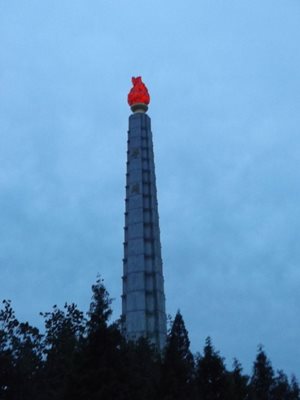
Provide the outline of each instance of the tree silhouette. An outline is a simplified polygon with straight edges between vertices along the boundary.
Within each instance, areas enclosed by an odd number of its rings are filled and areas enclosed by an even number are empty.
[[[224,400],[229,398],[230,391],[228,375],[225,367],[223,358],[215,350],[212,344],[210,337],[207,337],[204,349],[204,354],[198,358],[197,367],[197,383],[199,399],[204,400]]]
[[[280,370],[277,375],[273,380],[273,382],[271,392],[271,399],[274,400],[289,400],[290,398],[290,388],[287,376],[284,372]]]
[[[274,375],[273,368],[262,347],[258,348],[251,379],[243,374],[241,364],[235,359],[232,372],[227,371],[223,359],[214,348],[210,337],[206,339],[203,354],[197,357],[196,366],[190,348],[190,342],[182,315],[177,313],[168,333],[166,346],[162,354],[144,337],[135,342],[127,341],[120,331],[120,322],[110,323],[112,301],[105,287],[102,279],[98,278],[92,289],[92,298],[89,311],[85,314],[79,310],[76,305],[66,303],[62,309],[56,306],[50,312],[40,313],[44,317],[45,329],[44,335],[27,323],[19,322],[9,301],[3,301],[3,306],[0,312],[0,400],[111,400],[251,400],[300,400],[299,385],[294,375],[289,381],[283,370]]]
[[[298,382],[295,376],[293,374],[292,376],[290,386],[290,400],[300,400],[300,391]]]
[[[178,310],[172,326],[167,338],[167,342],[164,357],[164,361],[162,367],[161,390],[161,395],[163,399],[179,399],[181,400],[193,398],[194,386],[194,359],[190,349],[190,343],[188,335],[182,316]]]
[[[126,384],[127,398],[131,400],[151,400],[157,398],[160,376],[161,359],[157,349],[150,344],[148,340],[144,338],[140,338],[137,342],[133,342],[123,343],[121,359],[122,359],[123,371],[121,371],[122,378]]]
[[[75,358],[74,368],[72,374],[68,387],[66,399],[87,399],[91,400],[96,399],[123,399],[126,392],[121,373],[123,369],[121,354],[122,343],[123,339],[115,323],[109,327],[108,322],[112,312],[110,305],[112,301],[103,283],[102,279],[98,278],[96,284],[92,286],[93,295],[88,314],[88,319],[86,325],[86,335],[78,352]]]
[[[65,394],[68,380],[74,361],[75,353],[79,348],[83,339],[86,321],[84,317],[83,312],[79,311],[75,304],[69,304],[65,303],[63,311],[54,305],[52,312],[41,313],[45,320],[45,330],[44,347],[45,361],[42,375],[43,385],[43,389],[41,394],[41,398],[54,400],[63,399]]]
[[[24,400],[37,398],[38,394],[39,371],[42,363],[42,353],[41,336],[38,329],[26,323],[21,323],[16,319],[15,314],[11,306],[10,301],[3,301],[4,308],[0,312],[0,399]]]
[[[240,363],[237,359],[234,359],[233,366],[233,371],[232,371],[228,374],[230,385],[230,399],[233,400],[246,400],[248,397],[248,391],[249,393],[248,385],[249,377],[242,374],[243,369]]]
[[[250,395],[251,400],[270,400],[272,395],[272,389],[273,385],[274,373],[271,363],[267,357],[264,351],[262,346],[259,346],[257,355],[253,367],[253,371],[251,379],[251,397]]]

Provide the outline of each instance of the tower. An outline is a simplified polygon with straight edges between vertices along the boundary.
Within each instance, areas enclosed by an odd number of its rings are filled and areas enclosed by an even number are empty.
[[[164,348],[166,336],[166,321],[165,306],[164,283],[162,265],[160,235],[155,172],[153,147],[150,117],[146,114],[150,100],[147,88],[142,82],[141,77],[132,78],[133,87],[128,96],[128,102],[133,113],[129,116],[129,128],[128,133],[126,185],[124,243],[123,277],[122,315],[124,333],[129,340],[135,340],[141,337],[147,337],[159,350]]]

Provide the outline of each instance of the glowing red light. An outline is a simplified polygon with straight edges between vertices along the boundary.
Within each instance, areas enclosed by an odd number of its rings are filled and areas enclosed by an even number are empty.
[[[128,104],[131,106],[140,103],[148,105],[150,101],[150,96],[147,88],[143,82],[141,77],[132,77],[132,80],[133,86],[128,95]]]

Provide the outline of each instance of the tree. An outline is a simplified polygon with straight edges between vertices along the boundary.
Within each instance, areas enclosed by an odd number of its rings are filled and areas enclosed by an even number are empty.
[[[300,390],[299,385],[295,376],[293,374],[291,378],[290,389],[290,400],[300,400]]]
[[[121,335],[115,324],[109,326],[108,321],[111,315],[112,311],[110,306],[112,301],[103,283],[102,279],[98,278],[96,284],[92,286],[93,295],[88,314],[87,327],[84,339],[80,348],[76,355],[74,363],[74,368],[69,381],[67,393],[64,399],[80,400],[113,399],[117,400],[126,398],[126,382],[124,382],[122,375],[123,367],[121,355],[122,342],[123,340]]]
[[[42,336],[37,328],[33,327],[27,323],[21,323],[16,319],[14,311],[12,308],[10,301],[4,300],[3,303],[4,307],[0,312],[0,399],[24,400],[37,398],[38,394],[38,389],[39,373],[41,369],[42,361],[42,350],[41,340]]]
[[[244,400],[248,398],[248,383],[249,377],[242,374],[243,369],[240,363],[237,359],[234,359],[233,366],[233,371],[228,374],[228,375],[230,382],[230,399],[233,400]]]
[[[14,380],[14,360],[13,339],[15,330],[18,323],[15,317],[14,312],[9,301],[3,301],[4,308],[0,312],[0,399],[11,399],[13,395]]]
[[[289,400],[290,398],[290,388],[287,376],[282,370],[278,371],[277,375],[273,380],[273,382],[271,392],[271,399],[274,400]]]
[[[160,391],[163,399],[170,399],[174,400],[178,399],[182,400],[186,399],[190,399],[193,397],[194,373],[194,359],[190,349],[190,343],[188,335],[182,316],[178,310],[172,326],[167,338],[167,341],[162,368],[161,386]]]
[[[64,399],[67,384],[74,360],[75,354],[78,350],[83,338],[86,321],[83,314],[75,304],[66,304],[62,310],[55,305],[52,312],[41,313],[45,320],[44,354],[46,358],[42,375],[43,387],[41,398],[55,400]]]
[[[92,285],[92,300],[90,304],[90,308],[88,314],[87,312],[89,318],[87,323],[88,333],[90,335],[108,326],[108,322],[111,316],[112,312],[111,306],[112,300],[109,294],[104,285],[104,282],[99,275],[95,283],[97,284]]]
[[[161,360],[160,354],[154,346],[150,344],[146,338],[141,338],[136,342],[123,342],[121,360],[122,358],[123,371],[121,371],[121,375],[126,384],[126,388],[127,398],[131,400],[152,400],[158,397],[159,380],[160,376]]]
[[[259,346],[257,355],[253,367],[253,371],[251,379],[251,394],[250,398],[253,400],[270,400],[272,395],[272,390],[274,378],[274,374],[272,366],[264,351],[262,346]]]
[[[199,398],[202,400],[216,400],[220,399],[224,400],[229,398],[230,391],[229,384],[228,375],[224,364],[224,360],[214,348],[211,341],[210,337],[208,337],[205,344],[204,351],[204,355],[198,358],[197,367],[197,385]]]

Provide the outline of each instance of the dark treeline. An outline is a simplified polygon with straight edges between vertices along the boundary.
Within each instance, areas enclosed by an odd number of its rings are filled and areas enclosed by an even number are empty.
[[[37,328],[17,320],[9,301],[4,301],[0,316],[0,399],[11,400],[97,400],[154,400],[293,400],[300,399],[298,383],[293,375],[290,380],[282,370],[275,373],[262,347],[258,349],[251,376],[244,375],[240,362],[234,360],[232,369],[228,370],[224,364],[224,360],[214,348],[211,339],[207,338],[202,354],[192,355],[188,335],[181,313],[177,313],[170,327],[164,354],[157,353],[146,340],[142,339],[136,343],[127,343],[121,334],[118,323],[109,324],[111,313],[111,300],[100,278],[92,288],[93,294],[89,312],[84,314],[74,304],[66,305],[60,310],[56,305],[51,312],[42,313],[45,323],[45,330],[42,335]]]

